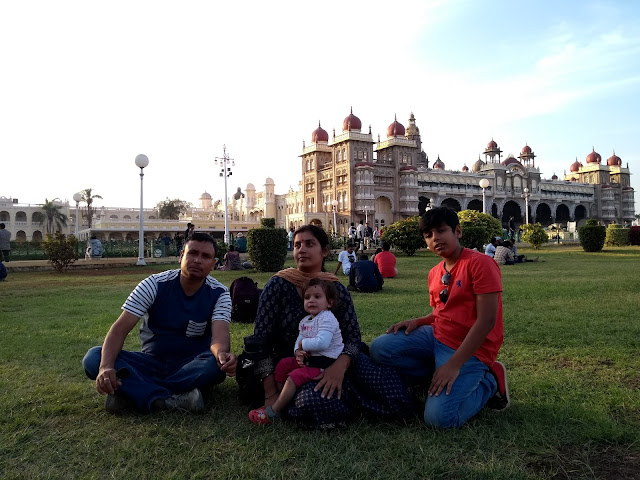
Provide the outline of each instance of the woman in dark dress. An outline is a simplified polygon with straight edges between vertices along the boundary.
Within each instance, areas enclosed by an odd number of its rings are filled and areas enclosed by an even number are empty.
[[[254,336],[263,339],[272,355],[257,364],[256,369],[262,374],[265,399],[263,404],[270,407],[277,398],[278,392],[273,373],[278,360],[292,355],[300,321],[305,315],[301,293],[301,287],[313,277],[335,282],[340,306],[336,313],[344,343],[344,351],[334,363],[325,370],[321,379],[310,382],[299,389],[287,412],[290,417],[309,427],[331,428],[344,425],[349,418],[359,413],[366,413],[393,418],[402,418],[413,415],[412,405],[404,385],[396,373],[387,367],[376,366],[367,356],[360,352],[361,344],[360,328],[350,294],[334,275],[324,271],[324,261],[329,252],[329,240],[323,229],[312,225],[305,225],[294,233],[293,253],[297,268],[291,268],[280,271],[268,281],[261,294],[255,326]]]

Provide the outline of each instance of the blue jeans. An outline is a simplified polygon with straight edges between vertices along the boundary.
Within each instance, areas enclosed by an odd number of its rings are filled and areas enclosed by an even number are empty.
[[[460,369],[459,375],[453,384],[450,394],[446,396],[446,389],[441,392],[439,396],[427,396],[424,412],[424,419],[427,424],[441,428],[459,428],[470,418],[480,411],[497,390],[497,384],[488,367],[475,357],[471,357]],[[424,380],[450,359],[455,350],[439,342],[433,335],[433,327],[429,325],[417,328],[408,335],[401,331],[396,334],[385,334],[375,339],[370,346],[370,356],[377,363],[395,367],[400,374],[415,381]]]
[[[194,358],[172,363],[166,363],[159,360],[150,355],[140,352],[131,352],[122,350],[115,361],[115,369],[127,368],[130,373],[129,377],[121,380],[122,385],[117,390],[132,400],[139,411],[150,412],[152,403],[156,400],[169,398],[173,394],[178,394],[187,392],[195,388],[201,388],[215,385],[225,380],[226,374],[220,370],[214,357],[210,351],[203,352]],[[86,374],[90,379],[95,380],[99,371],[102,347],[97,346],[90,349],[83,359],[82,363]]]

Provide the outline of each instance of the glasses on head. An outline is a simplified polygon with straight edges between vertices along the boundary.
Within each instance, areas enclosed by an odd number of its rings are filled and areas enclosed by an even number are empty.
[[[441,281],[445,288],[440,291],[439,294],[439,298],[442,303],[446,303],[448,299],[449,294],[448,293],[448,287],[450,280],[451,276],[449,272],[447,272],[442,276]]]

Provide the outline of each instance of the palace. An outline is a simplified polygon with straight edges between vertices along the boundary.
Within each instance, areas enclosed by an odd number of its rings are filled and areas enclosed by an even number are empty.
[[[288,229],[312,222],[344,236],[352,222],[366,221],[378,228],[403,218],[424,213],[427,207],[445,205],[457,211],[468,209],[483,210],[483,193],[487,211],[506,225],[512,215],[517,224],[526,222],[526,208],[530,222],[539,222],[544,226],[574,222],[579,225],[591,217],[604,224],[634,220],[634,190],[630,185],[630,170],[615,153],[604,163],[594,148],[586,157],[586,166],[576,160],[561,180],[555,174],[549,179],[543,179],[533,149],[525,144],[517,158],[509,154],[504,158],[496,141],[492,139],[470,169],[464,162],[460,168],[448,168],[439,156],[430,166],[414,115],[410,115],[406,128],[395,118],[386,131],[386,138],[374,140],[370,125],[367,133],[363,133],[361,120],[351,112],[342,122],[342,133],[333,130],[331,137],[320,125],[312,132],[310,145],[303,141],[301,157],[301,180],[297,188],[282,195],[275,194],[275,181],[268,177],[259,192],[250,182],[243,193],[240,188],[228,200],[229,231],[235,235],[259,226],[261,217],[275,218],[277,226]],[[188,222],[195,224],[197,230],[208,231],[220,238],[224,230],[224,204],[206,192],[200,196],[200,206],[190,209],[177,220],[159,219],[157,209],[143,210],[145,237],[151,239],[183,232]],[[89,229],[85,210],[80,209],[79,238],[86,239],[93,233],[103,240],[137,241],[139,228],[139,208],[96,207]],[[44,226],[40,218],[41,205],[20,204],[16,199],[0,197],[0,220],[18,241],[39,241],[43,238]],[[75,233],[76,207],[62,201],[62,212],[70,219],[64,233]],[[489,181],[484,190],[480,187],[481,179]]]

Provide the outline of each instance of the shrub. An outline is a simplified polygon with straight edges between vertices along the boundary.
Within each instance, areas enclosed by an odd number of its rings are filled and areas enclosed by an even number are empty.
[[[625,246],[629,244],[629,229],[625,229],[619,224],[609,224],[606,230],[605,245],[610,246]]]
[[[528,243],[535,249],[540,249],[543,243],[547,243],[549,241],[549,237],[540,223],[536,223],[534,224],[525,224],[521,225],[522,232],[522,241]]]
[[[43,244],[44,249],[49,261],[58,272],[63,272],[67,270],[68,266],[75,262],[77,258],[75,250],[77,239],[71,235],[67,237],[63,234],[56,232],[54,235],[48,234]]]
[[[225,240],[221,240],[220,242],[216,241],[217,248],[216,251],[216,256],[221,262],[228,250],[228,244],[223,241]]]
[[[630,234],[629,235],[630,244],[633,245],[640,245],[640,226],[632,226],[629,230]]]
[[[584,251],[589,252],[598,252],[602,250],[605,242],[606,234],[606,228],[598,224],[597,220],[589,219],[586,224],[578,228],[579,239]]]
[[[483,246],[488,243],[492,237],[502,236],[502,227],[500,221],[492,216],[484,213],[473,210],[465,210],[457,213],[461,224],[462,235],[460,242],[464,247],[481,250]]]
[[[255,269],[264,272],[274,272],[282,269],[286,260],[288,243],[286,230],[282,228],[275,228],[275,219],[271,218],[265,218],[261,220],[262,227],[250,230],[247,234],[249,257]]]
[[[385,227],[381,239],[384,242],[388,242],[395,248],[402,251],[409,256],[412,256],[417,250],[426,246],[424,238],[420,232],[419,225],[419,217],[415,216],[406,219],[400,220],[390,225]]]

